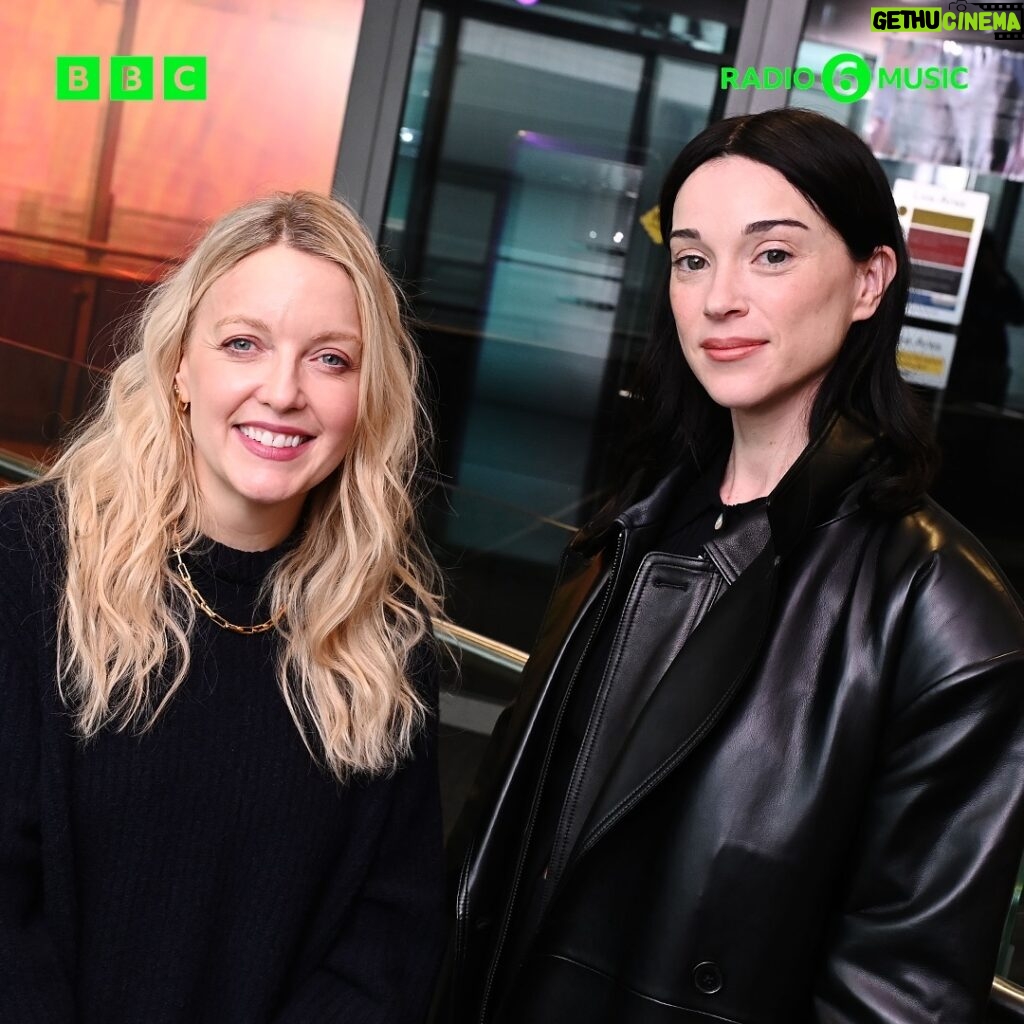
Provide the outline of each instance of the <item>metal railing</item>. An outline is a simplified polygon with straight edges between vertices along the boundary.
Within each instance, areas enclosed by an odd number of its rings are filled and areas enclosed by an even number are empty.
[[[994,979],[990,997],[986,1024],[1008,1024],[1024,1021],[1024,989],[1007,979],[998,976]]]

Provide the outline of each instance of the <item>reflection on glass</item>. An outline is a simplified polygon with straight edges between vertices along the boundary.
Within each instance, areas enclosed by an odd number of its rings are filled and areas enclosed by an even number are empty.
[[[514,0],[483,0],[488,5],[507,8],[529,8],[540,19],[555,19],[650,39],[676,42],[707,53],[721,54],[726,50],[729,27],[738,28],[744,9],[744,3],[726,2],[716,4],[715,19],[686,14],[667,5],[623,0]]]
[[[814,83],[810,89],[794,89],[788,93],[787,106],[810,109],[829,117],[862,134],[871,102],[871,94],[854,103],[839,103],[827,96],[821,87],[821,72],[827,62],[832,58],[851,51],[850,47],[804,38],[799,45],[796,66],[814,71]],[[869,53],[858,53],[873,70],[876,58]]]
[[[6,231],[33,236],[83,238],[87,233],[93,199],[93,159],[106,105],[95,103],[58,103],[54,101],[54,68],[57,55],[111,53],[116,47],[123,6],[119,3],[73,2],[69,0],[35,0],[31,3],[0,3],[0,38],[5,41],[0,71],[0,211],[0,251],[21,251],[35,259],[66,258],[69,250],[28,239],[18,244]]]
[[[586,482],[590,427],[598,412],[604,370],[612,342],[613,319],[621,285],[625,234],[632,221],[641,169],[627,163],[572,151],[561,139],[521,131],[511,162],[512,180],[503,201],[489,291],[485,301],[483,333],[465,428],[466,440],[455,476],[462,487],[498,498],[509,495],[540,515],[577,523]],[[466,546],[487,546],[492,524],[462,515],[457,501],[448,538]],[[549,564],[559,556],[527,535],[505,541],[506,554]]]
[[[145,266],[184,249],[204,222],[257,195],[279,188],[330,189],[365,0],[271,0],[258,4],[194,0],[35,0],[31,3],[0,4],[0,38],[14,42],[4,50],[0,108],[0,249],[36,259],[138,269],[140,260],[117,250],[155,254]],[[56,102],[54,96],[55,57],[72,54],[100,56],[102,99],[98,102]],[[109,103],[109,57],[119,51],[154,58],[154,101]],[[207,61],[207,99],[194,102],[163,101],[162,58],[166,55],[203,55]],[[98,246],[79,247],[49,244],[36,238],[95,241]]]
[[[716,68],[727,58],[701,56],[697,40],[720,50],[740,18],[723,14],[718,29],[657,5],[541,2],[530,6],[479,0],[465,5],[438,4],[423,11],[408,94],[396,143],[397,160],[389,197],[385,239],[391,264],[408,287],[434,392],[440,471],[450,485],[431,523],[431,536],[453,576],[448,612],[454,620],[516,646],[529,647],[562,549],[573,529],[593,513],[601,496],[607,455],[630,369],[642,350],[651,293],[660,285],[665,253],[640,222],[656,202],[663,174],[682,145],[706,124],[719,94]]]
[[[646,144],[641,153],[644,172],[639,187],[631,229],[627,237],[623,285],[615,320],[616,343],[613,372],[617,391],[628,386],[631,368],[639,358],[646,338],[652,295],[661,285],[665,264],[664,252],[658,241],[649,234],[640,219],[658,204],[661,184],[679,150],[709,122],[709,113],[715,100],[721,96],[717,67],[664,57],[655,62],[652,70]]]

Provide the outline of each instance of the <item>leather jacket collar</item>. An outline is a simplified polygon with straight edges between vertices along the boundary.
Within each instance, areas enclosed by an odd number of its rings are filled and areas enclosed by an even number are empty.
[[[837,412],[817,438],[808,445],[768,497],[765,507],[730,524],[708,545],[708,553],[731,584],[763,548],[770,534],[776,554],[784,558],[809,530],[846,515],[856,508],[866,472],[876,457],[879,438],[865,424]],[[577,553],[589,556],[609,544],[614,533],[641,531],[662,522],[675,498],[693,481],[695,471],[692,464],[682,464],[665,476],[650,494],[623,511],[605,528],[596,532],[583,528],[571,544]]]

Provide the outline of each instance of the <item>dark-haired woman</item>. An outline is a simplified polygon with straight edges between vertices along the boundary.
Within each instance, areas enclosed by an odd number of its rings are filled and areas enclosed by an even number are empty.
[[[909,278],[906,251],[886,179],[867,147],[847,129],[808,111],[781,110],[715,123],[681,151],[664,185],[660,215],[670,263],[636,404],[642,422],[610,514],[581,532],[570,547],[517,703],[491,747],[460,830],[457,916],[444,1009],[447,1021],[513,1024],[697,1024],[970,1024],[981,1021],[1002,922],[1024,839],[1024,621],[1019,600],[979,543],[924,495],[933,455],[894,360]]]

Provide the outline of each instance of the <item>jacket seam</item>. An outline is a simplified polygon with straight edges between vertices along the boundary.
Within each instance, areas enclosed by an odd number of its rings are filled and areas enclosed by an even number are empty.
[[[1018,662],[1024,664],[1024,650],[1017,649],[1009,651],[961,666],[934,681],[895,710],[895,714],[903,714],[911,710],[918,702],[927,698],[937,690],[946,685],[977,674],[988,668],[994,667],[1006,661],[1011,663]]]

